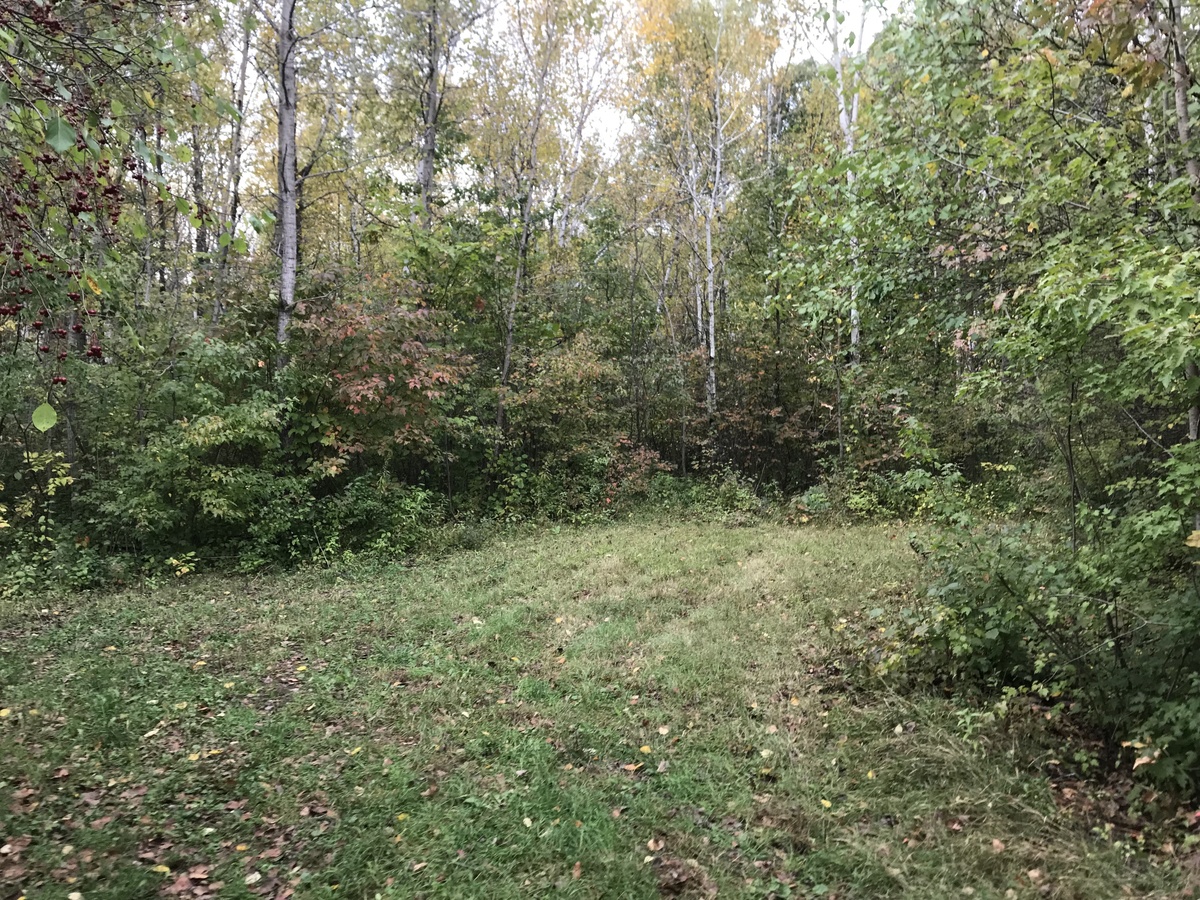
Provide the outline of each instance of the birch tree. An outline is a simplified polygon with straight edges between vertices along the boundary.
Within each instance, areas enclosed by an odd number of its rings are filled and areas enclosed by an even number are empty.
[[[709,417],[718,411],[718,356],[726,257],[721,220],[740,187],[739,157],[758,133],[754,102],[762,94],[770,57],[776,46],[776,36],[766,28],[758,5],[718,0],[714,2],[645,3],[641,10],[640,33],[646,43],[645,54],[637,61],[640,101],[633,111],[648,131],[682,207],[675,226],[692,251],[692,289],[696,304],[695,331],[705,359],[704,404]]]
[[[589,119],[596,106],[599,91],[596,79],[582,88],[588,102],[572,110],[573,117],[565,117],[560,95],[567,61],[604,51],[598,41],[601,4],[593,0],[568,3],[557,0],[522,0],[500,14],[495,10],[489,19],[487,40],[478,50],[473,64],[475,69],[472,153],[486,174],[497,201],[497,212],[508,221],[512,234],[512,276],[508,295],[502,302],[496,425],[504,432],[506,395],[510,387],[520,312],[530,290],[533,276],[531,258],[537,238],[537,218],[549,215],[551,205],[557,201],[555,189],[564,190],[579,171],[565,147],[577,134],[578,160]]]
[[[860,93],[855,80],[851,50],[861,38],[865,29],[867,4],[863,2],[858,29],[844,34],[845,15],[839,8],[838,0],[833,0],[831,8],[823,13],[825,31],[829,42],[835,83],[838,121],[842,142],[842,151],[847,159],[854,155],[860,100]],[[856,279],[850,286],[850,352],[852,365],[858,365],[861,359],[860,346],[861,319],[858,301],[858,284]],[[853,167],[848,167],[846,173],[847,184],[852,190],[855,177]],[[858,247],[857,239],[852,239],[852,269],[856,266]]]
[[[294,311],[299,247],[298,214],[299,192],[297,180],[297,99],[296,50],[299,40],[296,28],[296,0],[280,0],[279,14],[274,26],[277,42],[277,130],[278,249],[280,260],[279,297],[276,339],[281,348],[286,344]],[[287,359],[281,352],[280,365]]]

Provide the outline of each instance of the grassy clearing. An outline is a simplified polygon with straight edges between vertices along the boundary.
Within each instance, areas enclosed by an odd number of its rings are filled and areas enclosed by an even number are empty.
[[[0,898],[230,897],[365,898],[460,897],[883,897],[1080,898],[1178,896],[1174,870],[1095,834],[1057,808],[1047,782],[1023,769],[1019,738],[994,734],[984,747],[962,740],[949,704],[846,682],[829,657],[839,618],[901,598],[915,572],[902,532],[882,527],[820,530],[687,524],[643,524],[535,534],[440,560],[351,577],[313,574],[269,580],[192,580],[157,591],[77,600],[61,610],[10,610],[0,622],[0,778],[6,795],[0,808]]]

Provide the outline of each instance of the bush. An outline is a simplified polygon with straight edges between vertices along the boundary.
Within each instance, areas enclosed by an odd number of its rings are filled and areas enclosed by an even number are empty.
[[[1200,605],[1192,562],[1186,558],[1179,511],[1164,507],[1117,514],[1105,509],[1079,509],[1074,526],[1074,541],[1054,537],[1054,529],[1031,524],[979,526],[963,517],[958,526],[945,530],[926,551],[934,575],[923,605],[899,626],[901,651],[890,656],[891,665],[913,660],[903,652],[904,645],[919,647],[916,662],[959,686],[974,686],[997,695],[1025,694],[1098,730],[1107,740],[1114,757],[1134,753],[1139,774],[1164,787],[1192,791],[1200,782]]]
[[[445,498],[425,487],[402,484],[384,477],[368,476],[354,480],[343,490],[325,500],[321,509],[319,530],[322,536],[322,550],[331,555],[338,549],[363,550],[389,556],[409,553],[423,544],[446,517]]]

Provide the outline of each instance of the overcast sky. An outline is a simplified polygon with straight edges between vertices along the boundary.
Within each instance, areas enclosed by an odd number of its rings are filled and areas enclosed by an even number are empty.
[[[843,42],[852,31],[855,35],[853,52],[859,52],[873,41],[890,17],[900,9],[903,0],[836,0],[836,8],[845,16],[839,32]],[[815,13],[807,22],[798,24],[796,40],[788,39],[779,51],[778,64],[783,65],[789,61],[796,62],[810,58],[823,63],[833,63],[833,50],[830,38]],[[600,143],[607,155],[617,153],[621,138],[630,131],[632,126],[624,112],[618,106],[615,102],[602,104],[592,114],[589,130]],[[834,9],[835,0],[825,0],[822,4],[825,8]]]

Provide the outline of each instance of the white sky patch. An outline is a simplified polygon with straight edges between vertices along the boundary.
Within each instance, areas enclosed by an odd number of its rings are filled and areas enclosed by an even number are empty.
[[[832,0],[824,7],[831,12],[836,8],[844,19],[837,30],[848,55],[857,56],[870,46],[890,19],[899,12],[903,0]],[[781,36],[780,47],[773,62],[780,67],[810,59],[831,67],[834,63],[834,48],[819,7],[796,18]],[[622,140],[633,133],[634,126],[619,97],[613,96],[600,103],[590,118],[586,134],[610,163],[617,158]]]

